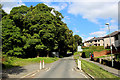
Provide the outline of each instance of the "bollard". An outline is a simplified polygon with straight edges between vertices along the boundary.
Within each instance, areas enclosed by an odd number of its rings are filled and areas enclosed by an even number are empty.
[[[41,60],[40,63],[40,71],[42,69],[41,64]]]
[[[101,58],[99,58],[99,63],[101,63]]]
[[[81,60],[80,62],[78,58],[78,67],[81,71]]]
[[[43,69],[44,67],[44,59],[43,61]]]

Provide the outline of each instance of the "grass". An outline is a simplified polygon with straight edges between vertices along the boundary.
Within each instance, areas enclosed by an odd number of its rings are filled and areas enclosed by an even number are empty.
[[[39,63],[39,62],[44,60],[45,63],[51,63],[60,59],[56,57],[55,58],[47,57],[31,58],[25,59],[13,57],[9,57],[7,61],[3,61],[3,65],[4,65],[3,69],[12,68],[10,67],[18,66],[22,66],[35,63]]]
[[[81,53],[79,52],[75,52],[74,55],[75,57],[75,55],[79,55]]]
[[[82,69],[87,73],[88,73],[94,77],[95,78],[118,78],[118,77],[113,75],[110,73],[106,71],[100,67],[94,64],[84,60],[80,60],[82,61],[82,65],[81,63],[82,67]]]
[[[111,49],[104,49],[104,46],[92,46],[88,47],[84,47],[82,52],[86,53],[85,54],[85,57],[88,58],[90,57],[90,52],[91,54],[95,51],[99,52],[105,50],[109,51]]]
[[[110,54],[109,55],[105,55],[97,57],[94,58],[102,58],[109,57],[112,55]],[[113,57],[115,55],[113,54],[112,54]]]
[[[82,68],[85,72],[93,76],[94,78],[118,78],[117,76],[115,76],[112,74],[106,71],[100,67],[94,64],[84,60],[81,60],[82,61],[82,64],[81,65]],[[76,56],[74,56],[74,59],[79,59],[79,55]],[[76,63],[77,63],[77,60],[76,60]],[[74,53],[77,54],[77,53]],[[120,78],[119,78],[120,79]]]

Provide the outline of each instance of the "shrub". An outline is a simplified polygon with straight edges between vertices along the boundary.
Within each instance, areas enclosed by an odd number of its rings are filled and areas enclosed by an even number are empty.
[[[82,53],[84,54],[85,52],[85,58],[89,58],[90,56],[90,52],[92,55],[93,51],[94,50],[88,49],[84,49]]]
[[[100,51],[98,50],[104,50],[104,46],[90,46],[89,49],[96,50]]]
[[[83,46],[82,45],[82,49],[89,49],[89,47]]]

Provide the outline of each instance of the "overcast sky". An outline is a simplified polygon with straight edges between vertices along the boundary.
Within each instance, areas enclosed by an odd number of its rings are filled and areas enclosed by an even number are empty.
[[[25,5],[29,7],[31,5],[35,6],[36,5],[39,3],[44,3],[50,7],[56,8],[54,9],[60,12],[61,12],[64,17],[63,21],[66,23],[69,28],[70,29],[74,32],[74,36],[76,34],[82,37],[83,39],[83,41],[90,39],[93,37],[100,37],[105,35],[108,34],[108,29],[106,25],[105,27],[105,23],[110,23],[110,26],[111,32],[118,30],[118,2],[119,0],[87,0],[9,0],[9,3],[8,0],[1,0],[1,4],[3,4],[3,9],[9,14],[11,9],[14,7],[22,5]]]

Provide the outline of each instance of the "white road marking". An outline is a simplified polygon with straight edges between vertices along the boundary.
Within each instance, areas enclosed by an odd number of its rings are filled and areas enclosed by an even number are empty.
[[[32,74],[31,77],[32,77],[37,74],[35,73],[36,74]]]
[[[80,73],[82,75],[86,78],[87,78],[84,74]]]
[[[72,67],[72,71],[75,71],[73,69]]]
[[[37,70],[35,71],[34,71],[26,75],[21,77],[22,78],[24,78],[33,73],[38,72],[41,70]]]
[[[47,72],[51,69],[49,68],[45,71]]]

